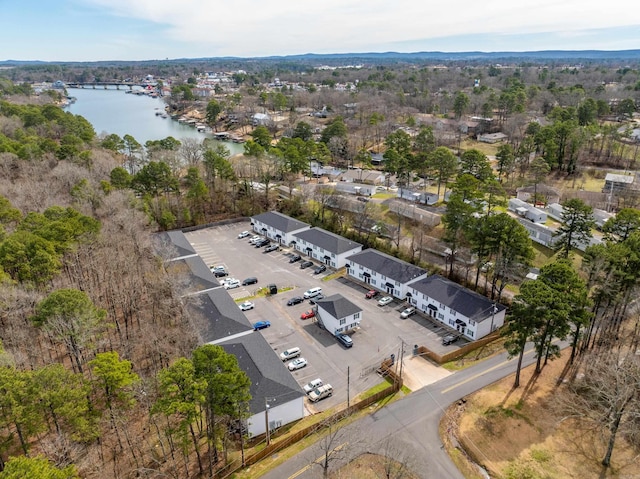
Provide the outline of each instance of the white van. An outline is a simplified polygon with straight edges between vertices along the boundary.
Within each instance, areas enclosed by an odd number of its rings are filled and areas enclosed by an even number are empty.
[[[297,357],[300,355],[301,351],[299,347],[294,347],[286,350],[280,354],[280,357],[282,361],[286,361]]]
[[[331,396],[333,391],[331,384],[327,384],[314,389],[308,396],[310,401],[316,402],[327,397]]]
[[[309,299],[314,297],[322,293],[322,288],[320,287],[316,287],[308,290],[303,295],[305,299]]]

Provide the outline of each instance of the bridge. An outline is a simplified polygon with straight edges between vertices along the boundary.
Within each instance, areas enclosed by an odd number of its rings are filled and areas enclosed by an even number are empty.
[[[120,87],[127,88],[131,90],[135,87],[147,88],[149,86],[154,88],[157,86],[157,82],[148,82],[140,81],[142,82],[109,81],[104,82],[72,82],[64,84],[68,88],[78,88],[82,89],[86,88],[90,88],[94,89],[99,88],[109,89],[110,87],[115,89],[120,90]]]

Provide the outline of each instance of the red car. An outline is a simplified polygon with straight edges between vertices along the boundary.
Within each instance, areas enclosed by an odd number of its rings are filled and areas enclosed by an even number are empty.
[[[314,317],[315,315],[315,311],[313,310],[309,310],[307,311],[301,315],[301,319],[309,319]]]
[[[374,290],[370,290],[365,294],[365,298],[367,299],[371,299],[379,295],[379,292]]]

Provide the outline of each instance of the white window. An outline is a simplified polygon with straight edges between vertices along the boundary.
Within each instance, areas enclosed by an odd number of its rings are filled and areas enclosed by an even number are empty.
[[[469,321],[470,326],[475,326],[476,323],[474,322],[476,321],[470,320]]]
[[[360,312],[356,313],[353,315],[353,319],[359,319],[360,317],[360,313],[358,313]]]
[[[441,309],[445,309],[446,308],[444,304],[443,303],[439,303],[439,305]]]
[[[471,337],[474,337],[474,332],[471,330],[467,330],[467,334]]]
[[[438,319],[443,320],[444,320],[444,315],[442,313],[438,313]]]
[[[335,258],[336,256],[333,252],[331,255],[332,258]]]
[[[397,280],[395,283],[396,286],[400,286],[400,284]]]
[[[372,280],[369,282],[373,285],[376,285],[376,280]]]
[[[346,319],[344,318],[342,319],[341,320],[340,318],[339,323],[341,326],[345,324],[346,323]]]
[[[363,275],[362,274],[358,274],[358,276],[361,280],[363,277]]]
[[[457,314],[457,312],[453,310],[451,310],[451,313],[453,317],[454,315],[454,318]]]
[[[363,270],[363,266],[362,265],[358,265],[359,269],[362,270]]]
[[[449,322],[450,325],[453,326],[455,325],[455,322],[454,321],[450,319]]]

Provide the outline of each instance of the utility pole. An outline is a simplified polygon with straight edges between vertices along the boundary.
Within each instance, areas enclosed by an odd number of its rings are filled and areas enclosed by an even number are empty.
[[[490,334],[493,332],[494,324],[495,313],[497,312],[497,307],[495,301],[492,306],[492,313],[490,329]]]
[[[399,375],[400,383],[402,380],[402,373],[403,363],[404,349],[405,343],[403,339],[401,337],[401,342],[400,361]]]
[[[265,416],[266,436],[266,445],[268,446],[270,443],[270,434],[269,425],[268,412],[269,408],[268,399],[269,398],[265,397]]]
[[[347,372],[347,410],[349,410],[350,404],[350,368],[348,365]]]

